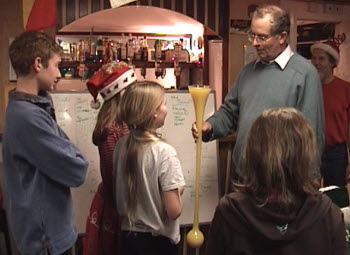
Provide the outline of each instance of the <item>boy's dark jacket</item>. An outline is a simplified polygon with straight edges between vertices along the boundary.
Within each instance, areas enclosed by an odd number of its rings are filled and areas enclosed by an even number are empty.
[[[206,255],[234,254],[241,255],[279,254],[283,255],[310,254],[320,255],[333,254],[340,255],[347,254],[343,216],[339,207],[333,204],[329,198],[324,195],[318,195],[308,196],[300,209],[288,214],[279,213],[278,207],[273,203],[269,203],[264,206],[258,206],[249,194],[239,192],[235,192],[225,196],[221,199],[217,208],[212,222],[208,239],[206,245]]]

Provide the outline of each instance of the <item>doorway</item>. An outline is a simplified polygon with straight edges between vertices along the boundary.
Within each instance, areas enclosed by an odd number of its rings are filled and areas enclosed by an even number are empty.
[[[310,20],[298,20],[297,24],[297,45],[296,49],[299,54],[303,56],[307,59],[311,59],[311,54],[310,49],[311,45],[317,42],[327,41],[329,39],[334,38],[335,33],[335,29],[336,23],[326,22],[322,22]]]

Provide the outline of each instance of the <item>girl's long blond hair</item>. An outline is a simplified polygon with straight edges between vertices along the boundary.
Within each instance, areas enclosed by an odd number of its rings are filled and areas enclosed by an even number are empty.
[[[139,170],[139,157],[146,145],[161,139],[157,134],[149,131],[152,126],[154,119],[154,115],[156,111],[162,103],[165,95],[164,88],[160,85],[156,83],[148,81],[144,81],[142,82],[137,82],[132,86],[127,87],[120,103],[118,110],[120,118],[129,126],[130,134],[127,143],[127,150],[125,174],[125,178],[127,189],[127,216],[130,224],[132,224],[135,211],[137,206],[135,196],[138,197],[140,188],[138,180]]]
[[[272,108],[263,111],[253,123],[249,132],[243,154],[243,171],[245,175],[243,188],[249,193],[251,193],[258,203],[262,205],[266,203],[271,195],[277,198],[282,207],[287,210],[299,205],[306,194],[315,194],[318,192],[314,182],[311,178],[311,170],[316,167],[317,151],[315,136],[312,127],[307,119],[297,110],[293,108]]]

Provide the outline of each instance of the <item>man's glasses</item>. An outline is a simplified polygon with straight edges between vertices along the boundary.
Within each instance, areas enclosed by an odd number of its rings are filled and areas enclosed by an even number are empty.
[[[248,35],[248,40],[251,42],[253,42],[255,38],[257,42],[260,43],[264,42],[268,40],[273,36],[271,35],[255,34],[256,33],[249,32]]]

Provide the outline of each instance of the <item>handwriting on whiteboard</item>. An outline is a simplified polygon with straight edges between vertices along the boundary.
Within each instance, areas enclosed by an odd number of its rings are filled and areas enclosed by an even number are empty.
[[[99,157],[97,147],[92,144],[92,135],[96,122],[98,111],[90,107],[90,103],[93,97],[88,93],[52,93],[56,112],[57,122],[66,133],[71,140],[79,147],[81,151],[89,159],[89,168],[87,177],[85,183],[78,188],[72,189],[74,211],[78,232],[84,232],[86,220],[90,207],[92,199],[96,191],[101,180],[99,164]],[[192,137],[191,130],[192,123],[195,121],[195,116],[192,98],[188,92],[166,92],[168,112],[164,126],[158,130],[169,144],[173,146],[177,152],[183,171],[186,181],[185,191],[183,195],[184,208],[179,221],[184,225],[191,224],[193,217],[194,181],[196,150],[196,145]],[[218,184],[217,171],[218,167],[216,142],[202,143],[201,177],[200,192],[200,207],[199,222],[208,222],[212,219],[218,200]],[[206,105],[204,117],[208,117],[215,111],[214,94],[210,94]]]

